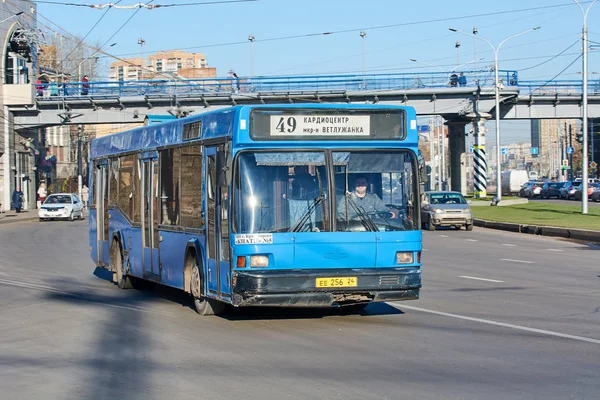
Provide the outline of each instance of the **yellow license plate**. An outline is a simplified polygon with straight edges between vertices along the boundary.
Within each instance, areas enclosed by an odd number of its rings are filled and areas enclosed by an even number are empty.
[[[328,288],[349,287],[357,287],[357,277],[329,277],[327,278],[316,278],[316,288]]]

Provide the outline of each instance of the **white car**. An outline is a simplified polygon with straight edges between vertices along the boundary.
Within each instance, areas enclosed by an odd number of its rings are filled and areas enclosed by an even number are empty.
[[[76,194],[65,193],[56,193],[58,194],[53,194],[47,197],[38,212],[39,220],[42,221],[52,219],[63,219],[72,221],[76,218],[83,219],[83,204]]]

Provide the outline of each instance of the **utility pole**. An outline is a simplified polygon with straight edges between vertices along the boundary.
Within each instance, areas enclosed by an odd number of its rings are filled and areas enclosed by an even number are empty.
[[[574,177],[573,172],[573,155],[572,151],[569,155],[569,165],[570,171],[569,175],[571,181]],[[572,141],[572,125],[569,125],[569,131],[568,129],[569,135],[569,147],[573,148]]]
[[[476,49],[477,40],[476,35],[478,34],[478,30],[476,26],[474,26],[472,31],[474,36],[475,36],[473,40],[474,40],[474,56],[475,63],[474,65],[475,73],[474,77],[476,82],[478,80],[477,73],[477,47]]]
[[[77,151],[78,157],[77,162],[78,184],[78,195],[81,202],[82,190],[82,153],[81,155],[82,149],[82,141],[83,127],[80,123],[80,125],[78,125],[78,138]]]

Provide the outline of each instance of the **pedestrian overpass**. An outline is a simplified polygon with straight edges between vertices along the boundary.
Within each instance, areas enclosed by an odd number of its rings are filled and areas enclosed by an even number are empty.
[[[465,86],[453,85],[449,79],[452,72],[356,75],[299,76],[181,80],[165,80],[122,82],[90,82],[86,94],[82,94],[83,83],[69,83],[59,89],[50,85],[4,85],[21,87],[21,95],[13,95],[6,103],[17,127],[28,128],[66,124],[142,123],[146,115],[169,114],[180,117],[214,108],[243,104],[304,103],[322,102],[341,103],[373,103],[414,106],[418,115],[442,115],[447,121],[467,120],[472,113],[495,117],[494,71],[471,71],[465,73],[468,82]],[[582,118],[582,85],[580,81],[518,81],[516,71],[500,71],[501,81],[499,88],[501,119]],[[589,87],[589,118],[600,118],[600,82],[593,82]]]

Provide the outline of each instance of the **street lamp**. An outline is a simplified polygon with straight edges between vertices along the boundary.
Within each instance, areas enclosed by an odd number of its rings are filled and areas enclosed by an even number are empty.
[[[365,31],[361,31],[359,36],[363,39],[362,42],[362,66],[363,84],[363,88],[367,89],[366,88],[366,79],[365,75],[366,73],[365,54],[365,43],[366,33]]]
[[[583,176],[582,189],[582,214],[588,214],[588,111],[588,42],[587,17],[590,10],[597,0],[593,0],[585,11],[578,0],[574,0],[581,10],[583,15],[582,41],[583,55],[583,113],[582,117],[583,121],[582,131],[583,135],[582,174]]]
[[[103,51],[100,49],[97,50],[97,51],[90,56],[82,60],[78,65],[78,81],[81,82],[82,76],[82,74],[81,67],[83,63],[93,58]],[[116,45],[117,44],[116,42],[109,45],[111,46],[108,47],[112,47]]]
[[[251,33],[248,38],[248,39],[250,43],[250,78],[252,79],[254,76],[254,46],[255,38]]]
[[[494,84],[495,102],[495,111],[496,133],[496,157],[497,161],[496,182],[496,196],[495,203],[497,204],[501,199],[501,164],[500,159],[501,159],[500,136],[500,115],[499,92],[499,79],[498,56],[499,51],[502,45],[509,40],[530,32],[540,29],[539,26],[511,36],[505,39],[496,47],[489,41],[478,36],[455,29],[449,28],[450,31],[463,34],[483,41],[489,45],[494,52],[495,62],[494,60],[495,80]]]

